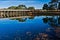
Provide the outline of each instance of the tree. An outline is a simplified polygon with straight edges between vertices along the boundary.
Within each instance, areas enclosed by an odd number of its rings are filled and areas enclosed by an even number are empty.
[[[58,9],[60,9],[60,3],[59,1]]]
[[[26,9],[28,8],[24,5],[18,5],[16,9]]]
[[[54,10],[54,8],[55,10],[54,5],[51,5],[47,8],[50,10]]]
[[[42,8],[47,10],[48,9],[48,5],[46,4],[45,4],[42,6],[44,7]]]
[[[48,3],[51,4],[49,6],[49,10],[53,10],[58,9],[58,8],[57,4],[58,6],[57,2],[58,4],[58,0],[50,0],[52,1]]]
[[[13,6],[7,8],[9,9],[26,9],[28,8],[24,5],[17,5],[19,6]]]
[[[16,6],[10,6],[12,7],[8,7],[8,9],[16,9]]]
[[[29,10],[34,10],[36,8],[32,7],[28,7]]]

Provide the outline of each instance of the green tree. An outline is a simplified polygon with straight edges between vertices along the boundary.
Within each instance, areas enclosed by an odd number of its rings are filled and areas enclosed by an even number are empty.
[[[46,4],[45,4],[42,6],[44,7],[42,8],[47,10],[48,9],[48,5]]]
[[[18,9],[26,9],[28,8],[24,5],[19,5],[15,8]]]
[[[10,6],[12,7],[8,7],[8,9],[16,9],[16,6]]]
[[[59,1],[58,9],[60,10],[60,3]]]
[[[59,5],[57,4],[59,0],[51,0],[51,2],[50,1],[48,5],[49,5],[49,10],[55,10],[55,9],[58,9],[58,6],[57,5]],[[50,5],[49,4],[50,4]]]
[[[47,8],[50,10],[54,10],[54,8],[55,10],[54,5],[51,5]]]
[[[29,10],[34,10],[36,8],[32,7],[28,7]]]

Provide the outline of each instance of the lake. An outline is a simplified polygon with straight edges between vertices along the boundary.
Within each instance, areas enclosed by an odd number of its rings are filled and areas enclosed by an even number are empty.
[[[60,16],[30,16],[32,17],[22,18],[11,18],[13,19],[5,18],[1,18],[0,21],[0,40],[60,40],[60,30],[59,32],[60,28]]]

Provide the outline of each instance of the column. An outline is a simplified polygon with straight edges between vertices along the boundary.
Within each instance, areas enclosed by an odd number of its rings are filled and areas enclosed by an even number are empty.
[[[3,18],[3,11],[1,11],[1,18]]]

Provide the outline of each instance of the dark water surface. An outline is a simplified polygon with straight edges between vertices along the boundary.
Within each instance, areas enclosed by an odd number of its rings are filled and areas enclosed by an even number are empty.
[[[0,40],[60,40],[60,30],[59,32],[60,28],[60,16],[31,16],[33,17],[25,18],[20,18],[8,19],[10,18],[4,19],[0,19]]]

